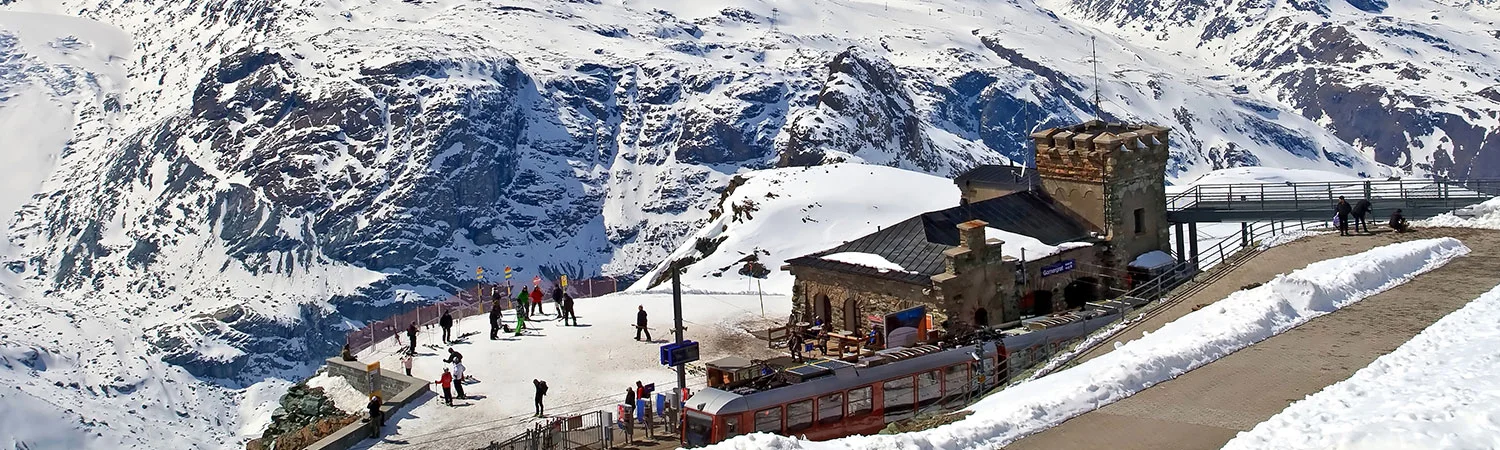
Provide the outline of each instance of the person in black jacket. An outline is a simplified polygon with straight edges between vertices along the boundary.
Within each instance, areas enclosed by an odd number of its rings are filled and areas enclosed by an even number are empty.
[[[572,296],[565,293],[562,300],[562,312],[564,320],[564,325],[568,325],[570,319],[573,326],[578,326],[576,315],[574,311],[575,304]]]
[[[1351,205],[1347,202],[1343,196],[1339,196],[1338,201],[1335,208],[1336,212],[1336,217],[1341,236],[1349,236],[1348,227],[1348,223],[1352,209]]]
[[[642,332],[644,332],[646,337],[646,341],[651,342],[652,338],[649,332],[648,325],[648,316],[646,311],[644,311],[644,306],[640,304],[637,316],[636,325],[637,331],[635,340],[639,341]]]
[[[564,291],[559,285],[554,285],[554,288],[551,293],[551,296],[554,303],[554,308],[558,310],[559,319],[561,319],[563,315],[561,311],[562,303],[563,301]]]
[[[1355,232],[1359,232],[1362,226],[1364,233],[1370,233],[1368,226],[1367,217],[1371,212],[1371,202],[1367,199],[1361,199],[1353,206],[1352,213],[1355,220]]]
[[[1391,216],[1388,226],[1398,232],[1406,232],[1410,231],[1410,226],[1408,222],[1404,217],[1401,209],[1397,209]]]
[[[451,337],[450,333],[453,325],[453,318],[449,312],[445,311],[438,322],[442,330],[442,340],[445,344],[451,341]]]
[[[541,418],[544,414],[544,409],[543,398],[547,393],[548,387],[545,381],[534,379],[533,382],[535,389],[535,398],[536,416]]]
[[[409,327],[406,332],[410,343],[410,348],[409,352],[415,355],[417,346],[416,337],[418,329],[415,321]]]
[[[496,296],[492,301],[491,306],[491,310],[489,314],[490,332],[489,338],[492,340],[498,340],[498,333],[500,329],[500,324],[503,314],[503,310],[501,305],[499,296]]]
[[[384,425],[384,417],[381,408],[383,401],[379,396],[372,396],[367,406],[370,417],[370,421],[379,427]]]

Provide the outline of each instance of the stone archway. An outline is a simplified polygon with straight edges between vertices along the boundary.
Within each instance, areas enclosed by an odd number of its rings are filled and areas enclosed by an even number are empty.
[[[861,331],[859,325],[859,309],[857,301],[852,297],[845,300],[843,313],[844,323],[844,329],[857,334]]]
[[[828,296],[820,293],[815,298],[813,302],[814,318],[825,324],[830,324],[832,312],[831,307],[831,302]]]
[[[1070,310],[1084,307],[1087,302],[1098,301],[1098,282],[1096,278],[1090,277],[1082,277],[1065,286],[1063,292],[1064,300]]]

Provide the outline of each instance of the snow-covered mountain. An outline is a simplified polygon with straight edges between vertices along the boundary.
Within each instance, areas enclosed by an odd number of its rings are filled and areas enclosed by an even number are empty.
[[[9,0],[0,2],[0,114],[8,168],[26,174],[0,182],[0,212],[6,216],[0,282],[4,321],[37,325],[4,333],[4,385],[22,386],[32,409],[65,418],[75,438],[107,446],[215,447],[240,442],[265,415],[257,396],[278,378],[307,375],[307,364],[335,351],[345,329],[462,287],[477,266],[521,268],[522,274],[643,276],[708,223],[723,191],[739,171],[832,162],[873,163],[945,177],[978,163],[1025,162],[1030,130],[1092,118],[1090,38],[1098,38],[1102,116],[1173,126],[1172,180],[1189,180],[1218,167],[1262,165],[1384,176],[1388,164],[1427,163],[1439,175],[1482,175],[1492,119],[1479,89],[1493,84],[1490,43],[1467,39],[1488,26],[1489,6],[1422,3],[1370,13],[1318,2],[1247,4],[1250,12],[1225,14],[1237,32],[1184,41],[1185,30],[1206,27],[1207,13],[1171,20],[1149,15],[1195,7],[1192,1],[1119,6],[1016,1],[542,0],[491,1],[205,0]],[[1431,83],[1371,79],[1405,99],[1279,88],[1278,75],[1298,70],[1386,73],[1347,61],[1342,45],[1285,46],[1331,19],[1369,24],[1385,21],[1443,39],[1366,34],[1359,62],[1417,66]],[[1401,108],[1454,112],[1430,133],[1396,133],[1422,143],[1407,146],[1349,131],[1368,116],[1396,117],[1373,128],[1383,134],[1411,123]],[[160,415],[119,412],[107,426],[83,418],[71,404],[122,412],[166,401]],[[1222,56],[1279,45],[1287,59]],[[130,430],[165,426],[176,441]],[[1337,83],[1356,93],[1371,85],[1348,76]],[[193,422],[171,418],[204,408]],[[172,393],[147,395],[145,385]],[[31,436],[16,442],[55,443]]]

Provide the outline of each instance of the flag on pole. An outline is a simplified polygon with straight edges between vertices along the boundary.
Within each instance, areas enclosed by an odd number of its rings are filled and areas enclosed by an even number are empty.
[[[566,275],[562,275],[561,278],[561,286],[565,288],[567,287],[568,283],[568,278]]]
[[[539,287],[541,280],[539,276],[538,274],[538,276],[534,276],[533,281],[532,279],[534,287]]]
[[[482,267],[477,267],[476,270],[476,278],[482,281],[484,278],[484,274],[483,276],[484,271]]]
[[[506,266],[504,270],[505,275],[505,279],[509,280],[510,279],[512,278],[512,269],[508,266]]]

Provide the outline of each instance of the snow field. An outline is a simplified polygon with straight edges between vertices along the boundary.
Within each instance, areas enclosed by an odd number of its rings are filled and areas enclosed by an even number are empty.
[[[816,449],[995,448],[1129,396],[1328,313],[1394,287],[1468,253],[1469,249],[1456,239],[1440,238],[1392,244],[1354,255],[1321,261],[1278,277],[1257,288],[1237,292],[1206,308],[1193,312],[1111,352],[1077,366],[991,395],[968,408],[975,414],[955,423],[929,430],[895,435],[857,436],[822,442],[807,442],[784,437],[760,435],[741,436],[713,447],[721,449],[792,448]]]
[[[1392,352],[1381,357],[1346,379],[1296,402],[1256,427],[1240,433],[1223,447],[1227,450],[1264,449],[1446,449],[1500,448],[1500,377],[1500,359],[1494,350],[1500,347],[1500,324],[1493,319],[1500,315],[1500,285],[1458,310],[1447,315]]]
[[[579,326],[564,326],[556,319],[556,306],[547,300],[541,320],[525,322],[534,333],[517,337],[501,332],[501,340],[488,340],[488,316],[469,317],[457,322],[452,336],[474,333],[451,347],[462,353],[467,375],[478,382],[464,385],[469,401],[454,399],[455,407],[443,405],[440,386],[431,386],[437,394],[397,414],[389,440],[366,448],[409,448],[393,443],[397,441],[419,448],[469,448],[504,439],[533,422],[533,379],[545,380],[550,388],[545,400],[548,414],[557,414],[610,410],[624,398],[624,389],[637,381],[656,384],[659,393],[676,386],[675,371],[659,364],[659,345],[672,341],[672,295],[652,293],[625,293],[575,300]],[[765,345],[739,330],[760,318],[760,297],[753,295],[683,295],[684,338],[701,342],[701,362],[729,355],[765,349]],[[441,329],[434,327],[419,330],[417,356],[412,375],[432,382],[441,376],[448,347],[440,343]],[[362,362],[378,358],[384,370],[403,370],[394,341],[385,341],[359,355]],[[645,306],[655,344],[633,340],[637,306]],[[783,296],[765,296],[766,318],[783,320],[790,311],[790,300]],[[701,375],[688,375],[689,388],[705,385]],[[503,321],[514,327],[514,315],[506,313]],[[748,348],[735,350],[735,343]]]
[[[1413,221],[1414,227],[1448,227],[1469,228],[1500,229],[1500,198],[1496,198],[1465,209],[1468,217],[1463,217],[1450,213],[1444,214],[1425,220]]]
[[[309,379],[304,383],[310,387],[319,387],[324,389],[324,393],[330,398],[339,409],[351,414],[365,414],[369,398],[355,388],[349,381],[342,377],[331,376],[326,373],[322,373]]]

